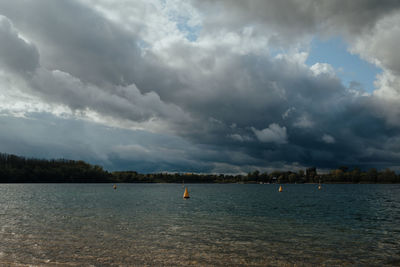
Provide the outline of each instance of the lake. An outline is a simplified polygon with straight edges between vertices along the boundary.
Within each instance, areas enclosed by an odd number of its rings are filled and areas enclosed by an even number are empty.
[[[297,265],[357,266],[400,266],[400,185],[339,185],[323,184],[319,191],[317,185],[305,184],[283,185],[283,192],[278,192],[279,185],[267,184],[187,184],[191,198],[186,200],[182,198],[184,190],[180,184],[119,184],[117,190],[113,190],[112,184],[0,184],[0,265],[75,266],[285,266]]]

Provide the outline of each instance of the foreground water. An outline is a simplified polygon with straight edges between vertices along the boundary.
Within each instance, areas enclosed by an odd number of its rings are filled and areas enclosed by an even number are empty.
[[[278,193],[278,185],[200,184],[188,185],[191,196],[188,200],[182,199],[183,189],[180,184],[122,184],[114,191],[111,184],[0,184],[0,265],[75,266],[180,266],[285,266],[289,265],[364,266],[400,266],[400,185],[323,185],[322,190],[317,190],[315,185],[284,185],[284,192]]]

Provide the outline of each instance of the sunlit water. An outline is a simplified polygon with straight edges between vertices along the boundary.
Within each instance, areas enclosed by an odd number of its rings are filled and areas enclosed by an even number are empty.
[[[0,265],[71,266],[264,266],[318,265],[333,266],[400,266],[400,185],[323,185],[322,190],[317,190],[317,185],[284,185],[283,192],[279,194],[277,185],[201,184],[188,185],[191,198],[187,200],[182,199],[183,189],[180,184],[120,184],[115,191],[110,184],[0,184]]]

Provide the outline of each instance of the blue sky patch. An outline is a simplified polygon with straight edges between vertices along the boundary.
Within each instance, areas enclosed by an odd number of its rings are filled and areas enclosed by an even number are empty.
[[[194,42],[197,40],[198,36],[199,33],[202,27],[200,25],[190,26],[189,27],[188,21],[190,21],[186,18],[182,18],[177,21],[177,27],[185,36],[189,41]]]
[[[311,43],[311,47],[309,55],[305,63],[310,66],[318,62],[323,63],[327,63],[333,66],[338,76],[346,87],[353,81],[359,83],[361,88],[368,92],[372,92],[375,88],[373,83],[376,78],[376,75],[382,72],[382,70],[374,65],[363,60],[357,55],[352,54],[347,51],[347,47],[343,40],[339,38],[335,38],[323,41],[315,37]]]

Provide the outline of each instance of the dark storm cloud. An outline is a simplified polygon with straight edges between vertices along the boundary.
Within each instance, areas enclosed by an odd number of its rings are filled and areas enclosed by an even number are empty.
[[[49,158],[65,158],[74,159],[78,158],[95,164],[100,164],[109,170],[133,170],[144,172],[176,171],[178,172],[194,170],[208,172],[212,171],[213,165],[209,158],[203,158],[206,153],[215,155],[210,159],[216,158],[223,153],[213,151],[190,144],[178,137],[167,135],[151,133],[139,130],[135,131],[123,130],[74,119],[62,119],[48,114],[38,113],[31,113],[29,118],[20,118],[0,116],[0,123],[3,129],[0,133],[0,141],[2,153],[11,153],[28,157]]]
[[[97,84],[111,83],[121,85],[127,85],[131,83],[136,73],[136,69],[144,62],[140,59],[140,52],[136,44],[137,40],[135,36],[127,33],[105,19],[96,12],[75,1],[62,1],[41,0],[37,1],[26,1],[17,3],[10,1],[0,1],[0,13],[8,17],[16,26],[22,32],[40,48],[41,62],[46,68],[60,70],[69,73],[85,82]]]
[[[198,123],[187,125],[191,128],[182,128],[181,133],[194,142],[206,142],[230,151],[239,150],[250,156],[255,164],[261,164],[254,159],[262,159],[266,165],[278,161],[297,162],[302,165],[314,165],[322,167],[332,167],[348,164],[363,166],[372,166],[374,162],[364,160],[366,148],[382,146],[387,138],[395,137],[399,130],[391,129],[373,108],[373,98],[369,96],[360,96],[360,92],[354,92],[343,86],[339,79],[329,74],[314,74],[300,62],[292,62],[285,58],[271,60],[263,57],[239,56],[231,56],[222,69],[216,69],[213,75],[206,78],[199,89],[192,85],[192,90],[186,93],[181,105],[198,119]],[[328,135],[336,142],[327,142],[322,139]],[[292,110],[287,116],[283,116],[288,110]]]
[[[120,29],[92,10],[74,1],[67,1],[57,2],[44,0],[35,2],[26,2],[22,5],[14,5],[7,1],[0,2],[1,11],[14,20],[18,29],[40,48],[40,61],[44,68],[34,69],[38,66],[39,56],[35,46],[28,44],[18,36],[18,31],[12,27],[9,19],[3,16],[4,40],[0,46],[2,52],[2,63],[11,68],[17,68],[16,63],[22,68],[31,68],[32,73],[27,79],[33,90],[45,100],[66,105],[75,110],[84,110],[88,108],[109,116],[141,122],[156,118],[162,118],[168,120],[185,121],[187,118],[180,108],[172,104],[164,103],[155,92],[144,83],[140,82],[146,89],[143,94],[133,83],[138,71],[144,72],[149,69],[146,62],[140,55],[135,36]],[[153,73],[143,75],[148,83],[152,84]]]
[[[175,137],[167,138],[160,135],[119,130],[108,136],[107,131],[90,126],[88,131],[79,130],[84,123],[73,123],[67,120],[69,126],[46,133],[46,125],[40,126],[31,139],[20,133],[23,142],[11,141],[19,126],[14,119],[7,132],[1,131],[1,143],[13,144],[4,151],[33,155],[42,148],[47,151],[56,150],[66,157],[79,157],[114,168],[128,168],[132,165],[143,171],[170,171],[191,170],[208,172],[238,167],[235,172],[255,167],[315,166],[325,168],[349,164],[355,166],[397,166],[400,161],[400,147],[395,145],[398,140],[399,128],[389,123],[380,108],[389,102],[344,86],[328,66],[318,64],[310,68],[304,64],[305,54],[295,52],[272,57],[258,51],[236,52],[229,38],[206,45],[208,37],[221,29],[236,31],[244,27],[254,27],[253,35],[267,35],[270,43],[285,44],[317,32],[324,34],[340,34],[355,37],[374,32],[378,20],[396,10],[400,3],[395,1],[197,1],[195,6],[206,14],[200,40],[205,43],[182,42],[181,38],[170,42],[160,51],[147,50],[145,54],[138,45],[141,27],[146,27],[146,22],[137,25],[137,32],[129,32],[80,2],[43,0],[22,2],[0,1],[0,14],[6,15],[0,21],[0,35],[8,41],[0,43],[1,64],[11,72],[22,74],[30,88],[30,93],[40,96],[45,102],[65,105],[76,111],[92,110],[116,120],[125,120],[142,123],[156,120],[166,125],[160,130],[175,133]],[[49,143],[39,136],[51,136]],[[20,38],[18,34],[25,36],[32,44]],[[43,123],[46,119],[38,116],[37,120]],[[65,140],[56,136],[66,136],[71,139]],[[55,119],[54,124],[60,124],[62,120]],[[19,143],[30,149],[30,154]],[[75,137],[74,130],[81,134]]]
[[[64,104],[71,108],[72,110],[83,111],[87,108],[98,112],[101,114],[123,119],[127,119],[136,122],[140,122],[147,121],[153,118],[160,118],[173,121],[185,121],[187,118],[181,109],[176,105],[164,103],[157,94],[153,92],[149,92],[142,94],[138,88],[133,84],[128,86],[115,86],[108,88],[100,87],[90,84],[83,83],[78,79],[65,72],[55,71],[39,70],[31,80],[31,85],[42,98],[52,102]]]
[[[341,34],[345,33],[347,35],[358,34],[373,27],[378,19],[393,12],[400,7],[400,2],[395,0],[388,0],[384,1],[376,0],[356,0],[352,1],[340,0],[309,0],[299,1],[295,0],[277,1],[264,1],[260,0],[252,1],[247,1],[233,0],[201,1],[193,0],[192,2],[201,10],[208,15],[205,26],[208,30],[218,30],[222,28],[227,28],[233,30],[239,30],[244,27],[249,26],[256,26],[260,34],[265,34],[265,32],[271,32],[274,39],[278,40],[280,45],[284,45],[288,41],[292,41],[297,38],[301,38],[306,34],[313,34],[317,32],[324,34]]]

